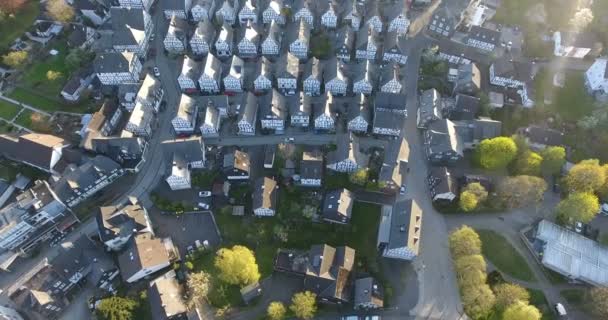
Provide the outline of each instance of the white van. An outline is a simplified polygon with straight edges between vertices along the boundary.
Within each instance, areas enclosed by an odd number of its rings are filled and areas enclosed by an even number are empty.
[[[567,315],[566,309],[565,308],[561,303],[557,303],[555,306],[555,310],[557,311],[558,315],[562,317]]]

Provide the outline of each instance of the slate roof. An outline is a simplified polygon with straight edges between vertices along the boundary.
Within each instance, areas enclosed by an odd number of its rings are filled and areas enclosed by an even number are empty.
[[[348,159],[352,160],[356,163],[361,167],[366,167],[369,162],[369,155],[363,154],[359,149],[359,142],[358,138],[354,136],[345,135],[339,139],[336,150],[328,153],[327,158],[327,163],[330,164],[339,162]]]
[[[396,202],[393,206],[391,216],[391,223],[389,239],[385,249],[395,249],[404,247],[408,248],[416,254],[418,253],[420,244],[422,211],[415,201],[411,199]]]
[[[472,96],[461,94],[457,94],[455,98],[455,102],[453,107],[449,112],[449,120],[473,120],[480,111],[481,107],[480,103],[480,99]]]
[[[343,188],[326,192],[323,202],[323,206],[321,211],[323,219],[334,221],[342,223],[348,223],[350,220],[352,212],[352,208],[354,200],[354,195],[347,189]]]
[[[148,226],[145,209],[138,204],[129,204],[125,206],[111,206],[99,207],[95,216],[99,230],[99,234],[102,241],[107,241],[119,236],[125,236],[146,229]]]
[[[181,320],[187,320],[187,307],[182,297],[184,296],[184,292],[181,286],[177,281],[175,271],[171,270],[162,276],[150,282],[150,285],[147,292],[153,320],[166,320],[170,319]]]
[[[534,74],[534,69],[531,63],[510,60],[509,58],[504,56],[496,60],[493,64],[494,68],[494,72],[496,76],[515,79],[527,83],[533,80]]]
[[[145,39],[145,22],[144,17],[147,13],[143,9],[139,8],[111,7],[110,12],[113,32],[112,41],[114,45],[138,45]],[[137,31],[133,33],[129,28]]]
[[[204,144],[202,138],[199,136],[193,136],[193,137],[169,140],[162,142],[162,149],[168,159],[172,158],[174,154],[179,154],[182,158],[189,163],[195,162],[204,161],[205,158],[204,153]]]
[[[528,138],[531,143],[535,143],[550,146],[562,146],[564,143],[564,133],[557,130],[539,126],[532,125],[524,129],[524,135]]]
[[[210,19],[203,19],[205,20],[199,22],[195,30],[194,36],[199,37],[201,37],[207,44],[211,45],[214,41],[217,33],[216,29],[211,22]]]
[[[238,169],[242,171],[249,172],[250,170],[250,159],[248,153],[236,149],[232,152],[224,154],[223,163],[223,168],[234,168]]]
[[[258,111],[258,100],[256,96],[249,91],[245,96],[244,103],[241,108],[240,112],[238,116],[238,121],[244,120],[250,124],[254,125],[256,116]]]
[[[181,75],[183,75],[191,79],[196,83],[198,80],[202,72],[203,66],[203,64],[186,55],[184,58],[182,66]]]
[[[469,32],[468,37],[470,39],[476,40],[482,42],[488,43],[494,45],[498,45],[500,40],[500,32],[495,30],[490,29],[478,26],[472,26]]]
[[[5,134],[0,134],[0,154],[4,156],[18,161],[27,163],[50,171],[54,168],[51,166],[53,157],[58,154],[53,150],[69,144],[63,139],[52,135],[44,134],[29,133],[17,136]]]
[[[457,190],[458,186],[456,181],[446,167],[430,167],[429,172],[430,180],[432,180],[432,184],[436,194],[450,193],[457,194]]]
[[[453,151],[460,155],[463,155],[463,139],[456,133],[456,127],[453,122],[447,119],[442,119],[431,123],[427,132],[430,138],[426,142],[431,153],[438,153],[450,151]]]
[[[349,247],[344,246],[335,248],[325,244],[323,245],[313,245],[308,253],[308,261],[306,269],[304,284],[305,289],[317,294],[317,297],[321,299],[325,298],[336,299],[343,301],[350,301],[349,278],[354,264],[355,256],[355,250]]]
[[[321,152],[317,150],[312,150],[314,151],[303,152],[302,159],[300,165],[300,179],[322,179],[323,173],[323,156]]]
[[[115,73],[130,72],[130,62],[137,58],[134,53],[126,52],[119,53],[115,52],[110,52],[108,53],[102,53],[97,56],[94,62],[94,68],[96,73]]]
[[[373,304],[379,308],[383,307],[383,294],[382,290],[379,286],[379,284],[374,278],[370,277],[355,280],[354,306],[365,304]]]

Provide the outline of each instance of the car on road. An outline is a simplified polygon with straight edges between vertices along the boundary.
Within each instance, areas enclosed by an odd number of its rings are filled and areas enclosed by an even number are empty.
[[[404,185],[403,184],[400,188],[400,194],[403,195],[406,193],[406,186]]]
[[[212,195],[210,191],[200,191],[198,194],[199,197],[210,197]]]
[[[153,70],[154,74],[156,77],[160,77],[160,72],[158,67],[154,67]]]
[[[582,233],[583,229],[583,225],[582,222],[578,221],[576,223],[575,221],[574,228],[575,232],[580,233],[578,234]]]
[[[558,303],[554,306],[556,311],[560,317],[564,317],[568,315],[567,314],[565,307],[560,303]]]
[[[295,142],[295,138],[293,137],[287,137],[289,138],[285,138],[284,141],[284,142],[289,143],[293,143]]]
[[[603,216],[608,216],[608,203],[602,203],[601,207],[600,208],[600,214],[605,215]]]
[[[199,208],[202,209],[207,210],[209,209],[209,205],[205,203],[199,202],[198,205]]]
[[[149,40],[150,42],[154,41],[155,37],[155,33],[152,33],[150,36]]]

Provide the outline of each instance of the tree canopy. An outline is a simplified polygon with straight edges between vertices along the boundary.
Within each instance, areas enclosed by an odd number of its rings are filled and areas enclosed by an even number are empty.
[[[134,312],[138,306],[138,302],[129,298],[125,298],[117,296],[113,296],[108,298],[103,299],[99,304],[96,309],[96,313],[99,318],[103,320],[130,320],[134,319]]]
[[[459,205],[462,210],[466,212],[472,211],[478,208],[479,204],[483,202],[487,199],[488,193],[484,187],[479,183],[475,182],[473,183],[469,183],[463,190],[460,195]]]
[[[595,159],[590,159],[588,160],[583,160],[572,167],[565,178],[565,181],[569,192],[596,192],[606,183],[606,170],[603,170],[599,163],[599,160]]]
[[[48,70],[50,71],[47,71],[46,76],[47,80],[52,81],[53,81],[57,80],[63,76],[63,75],[61,72],[52,70]]]
[[[569,195],[567,198],[560,201],[556,208],[557,216],[558,220],[563,223],[581,221],[579,222],[587,223],[593,219],[598,213],[600,209],[598,197],[591,193],[577,192]]]
[[[493,289],[496,299],[496,307],[502,310],[506,308],[519,301],[526,303],[529,303],[530,296],[528,291],[524,288],[516,284],[507,283],[503,283],[495,286]]]
[[[562,168],[566,161],[565,159],[566,153],[564,147],[554,146],[550,146],[541,151],[542,161],[541,170],[546,174],[556,174],[560,172]]]
[[[13,68],[22,68],[27,61],[28,57],[28,52],[26,51],[12,51],[3,56],[2,59],[3,63]]]
[[[474,287],[470,287],[465,290],[461,289],[461,296],[465,313],[473,319],[482,319],[489,315],[493,309],[495,302],[495,295],[487,284]]]
[[[296,317],[304,319],[312,319],[317,310],[316,301],[316,295],[309,291],[306,291],[297,293],[293,296],[291,301],[290,310],[294,313]]]
[[[543,161],[542,156],[537,153],[530,150],[527,150],[518,156],[515,162],[515,170],[518,174],[523,175],[527,175],[536,176],[540,175],[541,171],[541,165]]]
[[[350,182],[351,182],[358,185],[365,185],[365,184],[368,180],[369,173],[369,169],[367,168],[362,168],[350,174],[349,177]]]
[[[269,304],[267,308],[267,315],[270,320],[281,320],[285,318],[286,313],[286,309],[284,305],[280,302],[274,301]]]
[[[449,244],[450,250],[454,259],[458,259],[460,257],[468,255],[477,255],[481,254],[481,241],[478,234],[471,228],[465,225],[450,234],[449,239]]]
[[[189,303],[192,307],[198,302],[205,300],[210,290],[211,284],[211,276],[207,273],[203,271],[198,272],[190,274],[187,282],[187,286],[190,297]]]
[[[48,14],[51,18],[59,22],[65,23],[69,22],[74,19],[75,13],[74,8],[67,4],[67,2],[63,0],[48,0],[46,5]]]
[[[533,204],[542,200],[543,195],[547,188],[547,185],[545,181],[539,177],[523,175],[518,175],[520,176],[507,177],[500,182],[497,187],[497,198],[503,206],[511,208],[517,208]]]
[[[258,268],[253,252],[245,246],[236,245],[231,248],[221,248],[217,253],[214,264],[219,271],[219,277],[221,280],[230,284],[241,285],[246,285],[257,282],[260,278],[260,274]]]
[[[523,320],[521,319],[530,320],[540,320],[542,316],[540,312],[535,306],[529,305],[521,301],[518,301],[505,309],[502,319],[505,320]]]
[[[504,168],[514,159],[517,154],[517,145],[511,137],[497,137],[495,138],[482,140],[477,149],[479,156],[479,161],[481,166],[487,169],[499,169]]]

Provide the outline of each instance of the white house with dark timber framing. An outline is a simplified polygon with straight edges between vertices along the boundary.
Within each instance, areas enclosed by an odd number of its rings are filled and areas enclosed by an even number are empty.
[[[383,23],[381,15],[380,15],[378,7],[379,3],[376,1],[368,1],[365,3],[365,7],[366,14],[365,12],[366,19],[365,23],[373,29],[376,33],[381,33],[383,29]]]
[[[326,92],[326,98],[325,103],[321,104],[315,104],[314,117],[314,129],[320,131],[331,131],[335,130],[335,116],[332,111],[333,101],[333,96],[328,92]]]
[[[310,124],[310,120],[312,111],[312,106],[311,97],[306,95],[302,92],[300,92],[299,99],[296,103],[293,103],[289,105],[290,120],[291,126],[297,127],[308,128]]]
[[[228,97],[224,95],[218,95],[214,96],[208,96],[204,97],[202,104],[205,108],[205,113],[201,122],[200,129],[202,137],[215,137],[219,136],[219,131],[221,123],[222,113],[220,110],[226,110],[228,107]]]
[[[324,73],[325,87],[325,91],[330,93],[336,96],[344,96],[346,95],[349,82],[346,71],[346,66],[341,62],[334,60],[327,61]]]
[[[307,22],[313,29],[314,27],[314,11],[311,7],[311,0],[298,0],[298,6],[294,7],[293,22],[298,23],[302,20]]]
[[[257,25],[259,12],[258,7],[259,0],[245,0],[243,6],[239,12],[238,17],[240,25],[245,26],[249,23],[253,25]]]
[[[370,60],[374,61],[377,56],[379,44],[379,34],[370,27],[366,25],[366,27],[360,29],[357,36],[355,56],[356,60]]]
[[[215,0],[193,0],[192,6],[190,10],[191,16],[193,21],[196,22],[207,21],[211,22],[213,18],[214,14],[215,6]]]
[[[247,26],[241,31],[241,36],[238,40],[237,46],[237,50],[239,57],[244,58],[252,58],[257,57],[258,53],[258,48],[260,40],[260,34],[253,25],[249,22]]]
[[[401,93],[403,86],[401,82],[401,71],[399,65],[393,63],[389,63],[389,64],[382,66],[379,71],[380,75],[379,80],[380,91],[386,93],[392,93],[396,94]]]
[[[226,177],[228,181],[244,180],[248,180],[250,177],[251,163],[250,158],[248,153],[240,150],[235,149],[225,153],[223,160],[223,172]]]
[[[256,122],[258,110],[258,104],[257,97],[250,92],[246,94],[244,103],[240,107],[239,113],[237,119],[238,135],[255,135]]]
[[[321,25],[325,27],[325,28],[334,29],[337,27],[338,23],[338,8],[340,4],[334,1],[330,1],[326,11],[321,15]]]
[[[277,23],[273,21],[270,26],[268,33],[261,46],[261,51],[262,55],[267,56],[277,56],[280,52],[283,35],[283,33],[280,27]]]
[[[322,183],[323,171],[323,154],[317,150],[313,150],[308,152],[303,152],[301,161],[300,166],[300,173],[299,171],[300,179],[298,185],[306,187],[320,187]]]
[[[270,0],[267,8],[263,11],[262,16],[262,20],[264,24],[268,24],[274,21],[281,25],[285,25],[286,21],[283,11],[285,7],[284,0]]]
[[[143,81],[141,86],[138,91],[136,96],[135,101],[140,103],[146,107],[151,109],[158,113],[160,105],[164,95],[164,90],[161,81],[155,77],[149,74],[147,74]]]
[[[168,52],[173,54],[177,54],[185,52],[186,46],[186,32],[188,25],[186,21],[181,19],[176,16],[173,16],[169,24],[168,30],[163,42],[165,48]]]
[[[398,34],[395,32],[386,32],[384,39],[382,57],[383,62],[389,63],[393,62],[397,63],[401,65],[405,65],[407,61],[407,56],[404,50],[401,48]]]
[[[150,138],[152,134],[152,127],[151,125],[154,118],[154,109],[146,107],[140,102],[136,102],[135,106],[124,129],[126,131],[131,133],[136,136],[142,137],[146,139]]]
[[[271,101],[270,104],[265,103],[260,106],[261,112],[260,117],[261,127],[265,129],[273,130],[279,133],[284,131],[285,126],[285,122],[287,115],[287,97],[283,96],[280,92],[275,89],[270,93],[271,97],[269,97]]]
[[[225,0],[221,1],[221,5],[215,13],[216,19],[220,25],[234,25],[236,20],[237,13],[236,12],[238,5],[238,0]]]
[[[392,206],[383,206],[379,227],[378,234],[377,246],[383,257],[388,258],[410,261],[418,257],[421,238],[422,216],[422,211],[414,200],[409,199],[397,202]]]
[[[222,70],[222,66],[221,62],[212,54],[208,54],[206,60],[204,68],[202,73],[198,81],[201,92],[208,94],[215,94],[220,92],[220,87]]]
[[[407,33],[410,23],[409,19],[407,17],[407,7],[403,1],[398,1],[391,3],[385,3],[384,6],[383,11],[386,16],[387,32],[395,32],[401,35],[405,35]]]
[[[367,132],[371,122],[371,117],[369,105],[369,100],[364,94],[358,94],[358,103],[349,107],[348,112],[348,130],[352,132],[364,133]]]
[[[289,53],[286,55],[282,56],[280,60],[276,64],[277,89],[285,95],[295,95],[298,88],[298,80],[300,67],[298,58]]]
[[[217,57],[228,57],[233,55],[233,48],[234,30],[230,25],[224,24],[221,28],[219,35],[215,43],[215,49]]]
[[[199,22],[190,40],[189,44],[193,54],[199,56],[203,56],[208,54],[214,42],[216,34],[216,30],[210,20],[204,20]]]
[[[321,86],[323,79],[323,66],[321,62],[316,58],[311,58],[308,62],[306,66],[303,83],[303,91],[306,95],[313,96],[319,96],[321,92]]]
[[[97,76],[101,83],[105,85],[116,85],[132,83],[138,83],[142,69],[142,65],[137,55],[131,52],[111,52],[99,54],[94,61],[94,69]]]
[[[112,28],[112,48],[117,52],[121,52],[126,51],[135,53],[142,57],[146,55],[150,43],[149,38],[153,31],[154,27],[151,17],[144,9],[115,7],[110,8]]]
[[[353,93],[360,94],[371,95],[374,89],[375,85],[375,72],[373,63],[369,59],[365,63],[365,67],[359,69],[360,71],[354,76],[353,83]]]
[[[243,91],[244,71],[244,61],[237,56],[233,56],[231,61],[230,70],[228,74],[223,80],[224,87],[224,91],[228,94],[234,93],[238,93]]]
[[[273,71],[273,66],[271,61],[266,58],[261,58],[257,65],[257,71],[255,75],[254,86],[254,91],[259,92],[263,92],[272,89]]]
[[[177,80],[180,88],[182,92],[192,93],[198,90],[197,83],[202,71],[202,64],[188,56],[185,56],[183,61],[181,73],[179,75]]]
[[[297,38],[289,45],[289,52],[300,59],[304,60],[308,58],[308,54],[310,46],[310,42],[311,28],[305,21],[301,20],[300,21]]]
[[[343,28],[337,32],[337,39],[340,39],[338,43],[338,47],[336,49],[336,56],[340,61],[345,62],[350,62],[353,56],[354,49],[355,43],[355,32],[349,28]]]
[[[177,114],[172,120],[171,122],[174,130],[177,135],[190,134],[194,133],[195,128],[196,124],[196,120],[198,113],[198,105],[196,101],[188,95],[182,94],[178,106]]]
[[[184,20],[188,19],[188,14],[192,5],[192,0],[160,0],[163,12],[166,19],[170,19],[174,16]]]
[[[352,5],[345,13],[343,20],[344,23],[349,26],[352,30],[357,31],[360,29],[362,21],[363,21],[363,15],[360,8],[358,6],[358,2],[356,1],[352,1]]]
[[[369,155],[364,154],[359,150],[359,139],[351,134],[344,134],[339,136],[336,150],[330,152],[327,156],[326,167],[331,170],[344,173],[351,173],[368,166],[369,160]]]

